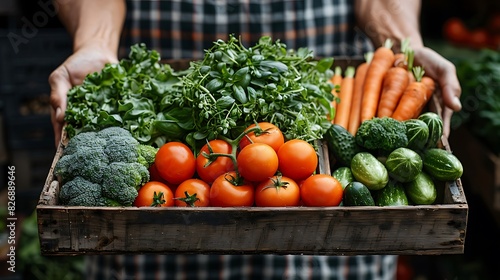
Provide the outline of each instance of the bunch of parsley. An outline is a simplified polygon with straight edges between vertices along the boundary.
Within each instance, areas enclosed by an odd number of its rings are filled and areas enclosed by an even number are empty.
[[[333,98],[330,80],[333,58],[315,59],[312,51],[305,48],[290,50],[280,41],[274,41],[269,37],[262,37],[258,43],[251,47],[245,47],[232,35],[227,41],[219,40],[205,54],[202,60],[191,62],[188,69],[176,72],[169,64],[162,64],[157,52],[148,49],[143,45],[132,46],[129,58],[121,60],[118,64],[106,65],[102,72],[88,75],[83,84],[72,89],[68,95],[68,108],[66,114],[67,128],[71,135],[82,130],[117,125],[127,128],[141,142],[160,146],[167,141],[176,140],[186,142],[195,148],[197,143],[213,139],[219,136],[234,137],[253,122],[268,121],[281,128],[287,139],[297,138],[309,141],[321,139],[330,123],[326,116],[334,114],[331,104]]]

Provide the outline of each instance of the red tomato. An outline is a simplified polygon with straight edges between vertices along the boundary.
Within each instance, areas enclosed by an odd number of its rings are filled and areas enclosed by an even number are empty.
[[[218,207],[230,207],[245,206],[249,207],[254,205],[254,186],[250,183],[246,181],[240,182],[242,178],[237,178],[236,172],[232,171],[226,173],[219,176],[213,183],[210,190],[210,205]]]
[[[222,140],[216,139],[209,142],[202,147],[199,154],[196,159],[196,171],[200,178],[209,184],[210,184],[219,176],[229,171],[234,171],[234,165],[232,159],[229,157],[223,156],[219,156],[214,159],[205,157],[204,153],[210,155],[209,145],[213,153],[230,154],[232,150],[231,145],[227,142]]]
[[[469,31],[461,19],[453,17],[454,18],[449,18],[444,24],[443,28],[444,36],[450,41],[456,43],[462,43],[466,42],[469,38]]]
[[[138,195],[135,200],[133,205],[139,207],[165,207],[174,206],[173,192],[167,185],[161,182],[155,181],[149,181],[141,187],[138,191]]]
[[[280,148],[278,152],[279,166],[279,170],[283,176],[288,177],[297,182],[307,178],[315,172],[318,164],[318,159],[316,151],[312,145],[306,141],[298,139],[291,139],[293,140],[286,141]]]
[[[150,181],[159,181],[163,183],[167,184],[167,183],[160,175],[157,169],[155,164],[154,163],[150,166],[149,170],[150,176]],[[171,187],[170,185],[169,187]]]
[[[210,187],[208,183],[207,183],[202,180],[192,178],[194,179],[189,179],[181,183],[176,189],[174,198],[175,200],[175,205],[183,207],[189,206],[194,207],[200,207],[209,206]]]
[[[341,203],[343,195],[343,188],[339,181],[331,175],[323,174],[315,174],[306,179],[302,184],[300,190],[301,198],[305,206],[337,206]]]
[[[188,179],[193,177],[196,168],[194,155],[188,146],[180,142],[168,142],[159,148],[155,158],[155,165],[161,177],[169,183],[174,184],[179,184]]]
[[[238,170],[243,178],[253,182],[262,181],[274,176],[278,168],[278,156],[274,149],[269,145],[262,143],[253,143],[248,145],[239,152],[237,159]]]
[[[255,202],[256,206],[267,207],[275,207],[296,206],[300,206],[300,189],[297,183],[291,179],[286,177],[279,176],[275,176],[262,182],[258,185],[255,191]]]
[[[241,150],[248,145],[252,143],[262,143],[267,144],[273,148],[277,152],[279,148],[284,142],[284,137],[282,131],[278,127],[271,123],[267,122],[259,122],[258,125],[263,131],[261,132],[250,132],[241,140],[239,145]],[[246,131],[257,126],[253,124],[249,126],[244,130]]]

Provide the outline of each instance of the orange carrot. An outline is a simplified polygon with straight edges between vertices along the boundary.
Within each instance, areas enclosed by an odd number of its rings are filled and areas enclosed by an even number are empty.
[[[355,68],[356,67],[350,66],[346,68],[345,74],[342,80],[340,88],[339,97],[340,101],[337,107],[337,110],[335,116],[334,123],[339,125],[347,129],[348,127],[349,117],[352,104],[352,100],[354,80]]]
[[[424,72],[421,67],[415,67],[413,68],[416,81],[409,84],[402,96],[398,105],[391,118],[402,121],[410,119],[417,115],[421,109],[427,102],[427,88],[425,84],[421,82]]]
[[[435,90],[435,81],[431,78],[427,76],[423,76],[421,81],[426,85],[428,90],[427,91],[427,99],[429,100],[434,92]]]
[[[362,108],[361,115],[361,122],[373,118],[376,114],[381,92],[384,75],[392,66],[394,62],[394,53],[391,48],[393,43],[389,40],[386,40],[385,46],[378,47],[374,54],[371,62],[366,74],[363,90]]]
[[[343,78],[342,73],[342,69],[340,66],[336,66],[334,70],[334,75],[329,79],[333,86],[332,93],[334,96],[334,98],[331,104],[335,113],[335,109],[336,111],[338,100],[339,102],[339,96],[340,86]],[[333,124],[334,119],[335,118],[329,118]]]
[[[381,94],[380,100],[377,111],[377,117],[390,117],[393,113],[397,106],[400,99],[403,94],[409,83],[409,79],[408,72],[405,68],[399,67],[391,67],[387,72],[384,77],[383,86]]]
[[[356,69],[354,77],[352,104],[349,119],[348,127],[348,131],[353,135],[355,135],[360,124],[361,123],[360,118],[361,107],[362,103],[363,91],[363,86],[367,71],[368,68],[373,56],[373,52],[369,52],[365,54],[365,62],[361,63]]]
[[[340,86],[343,77],[342,74],[342,68],[340,66],[336,66],[334,70],[334,73],[330,80],[330,81],[334,86]]]
[[[425,84],[426,86],[427,91],[426,92],[426,97],[427,101],[430,100],[435,90],[435,81],[431,78],[427,76],[423,76],[421,80],[421,82]],[[413,118],[417,118],[423,110],[426,104],[424,103],[416,112]]]

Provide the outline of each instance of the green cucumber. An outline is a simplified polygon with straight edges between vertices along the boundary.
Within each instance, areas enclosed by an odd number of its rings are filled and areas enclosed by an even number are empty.
[[[409,182],[415,179],[419,173],[421,173],[423,167],[423,163],[421,158],[419,154],[412,150],[408,148],[397,148],[389,154],[385,162],[385,165],[389,173],[389,176],[400,182]]]
[[[388,171],[384,165],[374,156],[368,152],[359,152],[352,158],[351,165],[351,171],[356,181],[361,182],[371,190],[376,190],[381,189],[385,187],[389,179]]]
[[[450,152],[446,150],[438,148],[430,148],[425,151],[423,155],[423,169],[430,175],[434,178],[438,180],[445,181],[452,181],[457,179],[461,177],[463,173],[463,166],[460,160],[454,155]]]
[[[328,148],[330,157],[334,160],[336,165],[341,166],[345,166],[349,167],[352,159],[355,154],[361,151],[361,149],[356,142],[354,137],[348,130],[341,126],[336,124],[332,124],[327,130],[324,137],[327,143]]]
[[[390,180],[387,185],[387,186],[380,190],[376,191],[376,202],[378,206],[405,206],[409,205],[408,197],[405,192],[405,188],[402,183],[394,180]]]
[[[433,112],[428,112],[421,114],[418,118],[418,119],[423,121],[427,124],[429,131],[429,135],[428,140],[425,146],[425,148],[432,148],[437,147],[438,144],[443,134],[443,122],[440,116],[437,114]]]
[[[433,181],[431,177],[427,174],[425,172],[421,172],[416,179],[410,182],[405,185],[405,189],[407,196],[410,200],[412,202],[417,205],[428,205],[433,204],[436,199],[437,195],[437,191]]]
[[[424,121],[417,119],[411,119],[404,121],[404,123],[407,129],[406,131],[408,142],[407,148],[417,151],[424,149],[428,141],[429,137],[429,129],[427,125]]]
[[[369,189],[363,184],[360,182],[354,181],[349,183],[344,190],[343,197],[343,206],[375,206],[375,202]]]
[[[338,180],[341,184],[344,189],[345,189],[347,185],[353,181],[354,181],[354,177],[353,176],[350,168],[345,166],[338,168],[332,172],[332,176]]]

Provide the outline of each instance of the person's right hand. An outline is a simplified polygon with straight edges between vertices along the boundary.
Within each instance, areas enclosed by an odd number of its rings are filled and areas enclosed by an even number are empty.
[[[61,139],[61,135],[64,122],[64,118],[67,102],[67,93],[72,87],[82,83],[87,74],[100,71],[104,67],[106,63],[114,63],[118,62],[117,56],[116,52],[110,50],[97,44],[86,44],[77,50],[61,64],[58,68],[53,71],[49,77],[49,82],[51,89],[50,97],[51,107],[51,119],[55,135],[55,143],[57,148]]]

